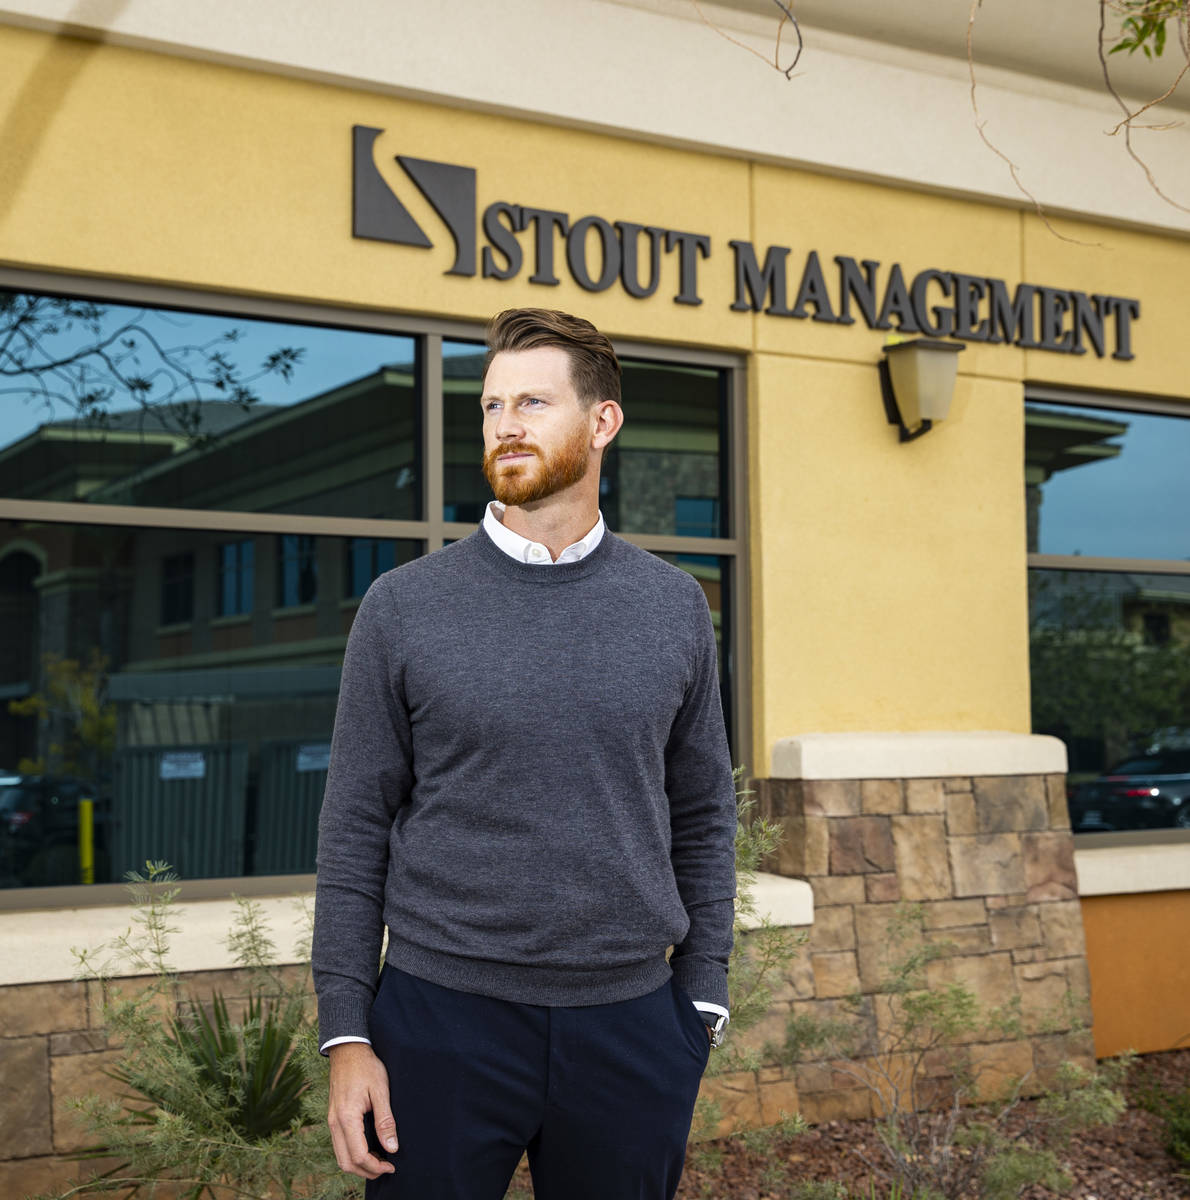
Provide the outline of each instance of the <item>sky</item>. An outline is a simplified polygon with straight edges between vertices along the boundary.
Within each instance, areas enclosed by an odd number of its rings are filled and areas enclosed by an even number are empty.
[[[1056,473],[1042,488],[1039,549],[1046,554],[1190,560],[1190,418],[1115,411],[1111,419],[1127,422],[1127,432],[1112,443],[1122,446],[1120,455]],[[1030,407],[1103,419],[1106,411],[1029,403]]]
[[[243,334],[239,341],[221,347],[247,375],[255,372],[268,354],[281,347],[299,347],[305,351],[289,382],[276,375],[263,377],[253,385],[263,404],[292,404],[369,373],[384,365],[411,361],[414,341],[409,337],[196,314],[149,310],[144,325],[167,347],[206,344],[234,328]],[[68,406],[60,404],[51,411],[39,400],[33,402],[14,393],[20,380],[9,378],[0,385],[0,446],[7,445],[48,421],[71,419],[74,414]],[[78,328],[51,339],[50,352],[56,355],[94,341],[90,333]],[[142,310],[110,306],[105,328],[113,328]],[[113,412],[131,407],[129,403],[114,402]]]

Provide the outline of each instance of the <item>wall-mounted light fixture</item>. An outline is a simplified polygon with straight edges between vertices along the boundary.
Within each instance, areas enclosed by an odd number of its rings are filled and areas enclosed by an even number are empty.
[[[930,430],[935,422],[945,419],[949,412],[957,375],[957,353],[966,349],[962,344],[938,339],[919,338],[889,344],[884,347],[885,356],[879,364],[883,398],[889,423],[899,426],[901,442],[912,440]]]

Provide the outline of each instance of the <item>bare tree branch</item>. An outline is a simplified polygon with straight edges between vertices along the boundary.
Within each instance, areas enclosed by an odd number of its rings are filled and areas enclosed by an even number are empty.
[[[971,0],[966,37],[966,48],[970,85],[970,101],[975,120],[975,127],[981,139],[988,148],[1007,165],[1014,183],[1021,193],[1029,199],[1037,215],[1049,232],[1059,239],[1073,244],[1087,246],[1101,246],[1101,243],[1086,242],[1062,233],[1054,227],[1036,196],[1025,185],[1020,175],[1018,166],[989,138],[985,128],[987,123],[981,116],[977,98],[977,84],[973,52],[973,33],[976,16],[982,0]]]
[[[732,36],[706,16],[698,0],[690,0],[701,21],[722,38],[756,56],[782,74],[788,79],[792,79],[794,71],[801,57],[804,46],[803,39],[799,24],[791,6],[782,0],[772,0],[781,14],[774,42],[774,52],[772,61],[748,44]],[[782,33],[786,22],[792,26],[796,39],[796,46],[792,60],[787,67],[780,66],[780,57]]]

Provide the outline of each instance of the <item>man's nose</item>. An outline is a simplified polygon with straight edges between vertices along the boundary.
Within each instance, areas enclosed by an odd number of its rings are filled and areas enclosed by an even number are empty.
[[[497,419],[495,432],[498,439],[503,440],[518,440],[523,436],[524,430],[523,424],[515,410],[505,406],[500,411]]]

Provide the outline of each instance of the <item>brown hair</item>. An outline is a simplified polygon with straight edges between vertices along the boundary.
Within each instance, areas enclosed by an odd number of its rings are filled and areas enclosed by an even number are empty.
[[[580,401],[586,407],[608,401],[621,402],[621,368],[610,340],[588,321],[557,310],[522,308],[505,310],[492,318],[485,333],[488,349],[483,368],[484,379],[495,354],[507,351],[521,351],[547,346],[560,348],[569,355],[571,380]]]

